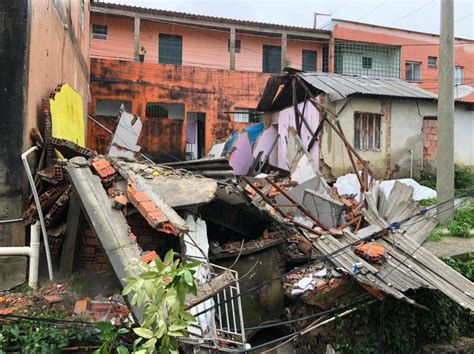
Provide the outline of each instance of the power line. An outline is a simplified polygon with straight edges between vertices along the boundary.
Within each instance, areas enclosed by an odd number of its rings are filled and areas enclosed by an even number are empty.
[[[374,8],[368,12],[358,18],[357,21],[361,20],[363,18],[372,13],[384,5],[389,1],[387,0],[385,0],[385,1]]]
[[[391,26],[396,23],[417,12],[430,5],[435,1],[433,0],[431,0],[431,1],[421,6],[405,15],[398,19],[390,23],[388,26]]]

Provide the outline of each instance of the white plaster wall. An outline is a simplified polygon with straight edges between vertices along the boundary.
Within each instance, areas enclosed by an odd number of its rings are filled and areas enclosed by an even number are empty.
[[[369,161],[369,166],[379,179],[385,176],[387,168],[387,159],[388,155],[387,150],[388,146],[387,141],[387,120],[390,116],[385,114],[387,102],[377,99],[353,98],[339,116],[339,120],[343,129],[345,136],[350,144],[354,145],[354,112],[363,112],[383,114],[381,122],[381,136],[380,140],[381,144],[380,151],[370,151],[358,150],[358,152],[364,159]],[[323,130],[323,136],[321,150],[321,156],[327,165],[331,168],[331,172],[335,177],[343,175],[354,171],[344,144],[338,135],[326,124]],[[344,100],[328,103],[328,108],[333,112],[338,112],[344,103]]]
[[[457,104],[455,111],[455,123],[454,132],[455,136],[454,151],[454,159],[456,163],[474,166],[474,110],[468,110],[466,106]]]
[[[436,116],[436,102],[428,102],[412,100],[392,100],[391,150],[391,161],[392,177],[397,178],[403,178],[410,177],[411,160],[410,151],[413,150],[413,176],[418,177],[423,167],[423,116]]]

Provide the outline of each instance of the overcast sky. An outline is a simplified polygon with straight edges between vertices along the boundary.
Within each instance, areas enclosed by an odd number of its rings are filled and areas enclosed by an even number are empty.
[[[282,24],[309,27],[313,27],[313,12],[329,13],[335,18],[350,20],[419,31],[439,34],[439,26],[440,0],[284,0],[105,0],[108,2],[198,14]],[[454,6],[455,36],[474,39],[474,0],[454,0]],[[322,16],[317,19],[319,28],[328,22],[329,17]]]

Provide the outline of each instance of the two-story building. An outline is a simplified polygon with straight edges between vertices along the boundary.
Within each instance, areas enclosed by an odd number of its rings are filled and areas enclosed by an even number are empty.
[[[260,116],[251,112],[257,105],[266,82],[272,73],[280,73],[283,67],[290,66],[309,71],[328,71],[330,32],[316,29],[254,22],[104,3],[93,3],[91,7],[91,91],[93,99],[88,112],[111,130],[116,122],[115,117],[121,104],[129,111],[141,117],[143,126],[138,143],[143,151],[156,161],[168,161],[199,158],[205,155],[214,141],[225,138],[232,132],[250,123],[259,122]],[[88,127],[88,146],[103,152],[110,140],[109,134],[89,120]]]

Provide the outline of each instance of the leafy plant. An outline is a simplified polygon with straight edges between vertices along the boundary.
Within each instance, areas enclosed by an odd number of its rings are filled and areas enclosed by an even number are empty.
[[[465,260],[456,258],[448,257],[450,256],[442,257],[441,256],[441,260],[447,264],[455,270],[470,280],[474,282],[474,253],[470,253]]]
[[[94,354],[110,354],[115,348],[116,354],[128,354],[129,350],[125,346],[118,343],[119,336],[129,333],[128,329],[123,327],[117,329],[116,326],[108,322],[99,322],[94,326],[101,332],[98,336],[101,341],[102,339],[102,345],[98,349],[94,351]]]
[[[451,235],[461,237],[471,237],[471,231],[474,227],[474,207],[470,203],[466,203],[455,210],[454,217],[453,221],[449,222],[448,229]]]
[[[419,205],[422,206],[426,207],[436,205],[437,203],[437,199],[435,198],[428,198],[430,199],[426,199],[419,201]]]
[[[141,327],[132,329],[140,337],[133,343],[138,353],[152,353],[158,345],[160,353],[178,353],[178,337],[187,337],[186,328],[196,320],[187,310],[185,302],[186,295],[190,293],[196,295],[197,291],[193,276],[195,272],[194,268],[200,263],[180,263],[179,259],[173,261],[174,252],[170,250],[162,261],[158,258],[148,265],[142,262],[137,265],[142,271],[139,276],[126,278],[127,285],[122,292],[123,296],[133,293],[130,305],[144,308],[144,320]]]

